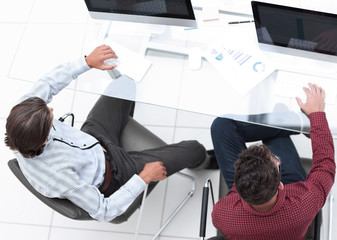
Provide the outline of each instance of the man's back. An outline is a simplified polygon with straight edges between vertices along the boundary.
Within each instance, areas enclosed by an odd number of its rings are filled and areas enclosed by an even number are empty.
[[[278,195],[277,204],[271,209],[265,212],[259,212],[241,199],[234,186],[226,198],[221,199],[214,208],[213,213],[213,222],[216,227],[225,233],[228,239],[303,239],[312,221],[315,217],[316,207],[307,208],[311,204],[309,200],[315,196],[308,196],[306,186],[300,182],[286,185],[284,190],[280,190]],[[296,193],[295,195],[287,195],[288,191]]]
[[[285,185],[284,189],[279,191],[276,204],[272,208],[265,212],[259,212],[250,205],[241,199],[234,185],[227,197],[221,199],[214,207],[212,215],[214,226],[218,229],[229,239],[303,239],[312,221],[323,206],[334,181],[335,173],[334,150],[333,142],[326,118],[324,112],[316,112],[309,115],[311,123],[311,134],[313,153],[313,166],[305,182],[301,182]]]

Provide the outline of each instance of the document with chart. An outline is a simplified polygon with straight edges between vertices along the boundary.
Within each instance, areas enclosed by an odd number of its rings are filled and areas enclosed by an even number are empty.
[[[243,45],[242,46],[228,43],[224,43],[211,46],[204,54],[205,57],[234,89],[242,96],[246,94],[258,84],[271,74],[275,70],[270,61],[253,46]]]

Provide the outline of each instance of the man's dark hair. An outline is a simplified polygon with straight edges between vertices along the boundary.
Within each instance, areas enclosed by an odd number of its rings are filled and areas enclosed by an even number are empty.
[[[13,107],[7,119],[6,128],[5,139],[5,143],[10,149],[19,151],[24,157],[29,158],[37,156],[42,153],[44,148],[44,144],[47,139],[50,130],[51,122],[51,118],[50,111],[45,102],[40,98],[36,97],[32,97],[24,101]]]
[[[260,205],[265,203],[269,201],[277,192],[280,181],[280,174],[275,161],[273,161],[272,154],[268,147],[264,145],[255,145],[251,146],[240,154],[234,165],[235,167],[235,185],[238,192],[241,198],[248,203],[254,205]]]

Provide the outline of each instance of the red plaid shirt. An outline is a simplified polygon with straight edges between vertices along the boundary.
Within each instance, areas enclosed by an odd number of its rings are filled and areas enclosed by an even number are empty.
[[[307,177],[305,182],[299,182],[285,185],[283,190],[279,190],[279,192],[276,204],[271,209],[266,212],[259,212],[255,210],[247,203],[242,200],[236,190],[235,185],[231,190],[227,196],[223,198],[213,207],[212,218],[214,226],[224,234],[228,240],[237,239],[251,240],[258,239],[265,239],[270,240],[277,239],[298,240],[304,238],[312,222],[316,215],[323,206],[334,181],[335,175],[334,148],[332,138],[324,112],[316,112],[309,115],[311,126],[310,134],[312,143],[313,155],[313,166]]]

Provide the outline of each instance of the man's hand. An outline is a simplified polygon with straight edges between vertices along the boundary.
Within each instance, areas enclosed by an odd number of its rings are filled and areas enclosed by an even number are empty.
[[[323,112],[325,107],[324,99],[325,97],[325,93],[323,89],[314,84],[309,83],[309,85],[310,89],[305,87],[303,88],[306,94],[307,98],[305,105],[297,96],[296,99],[303,112],[308,115],[314,112]]]
[[[162,162],[150,162],[152,163],[147,163],[142,171],[139,175],[144,181],[147,185],[148,184],[153,181],[157,181],[165,179],[167,174],[166,169],[163,164]]]
[[[106,65],[105,66],[104,61],[111,58],[118,58],[114,51],[108,46],[106,45],[102,45],[98,47],[97,47],[86,57],[86,61],[89,67],[91,68],[95,68],[103,70],[107,70],[115,68],[117,65],[114,64],[110,65]]]

